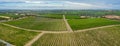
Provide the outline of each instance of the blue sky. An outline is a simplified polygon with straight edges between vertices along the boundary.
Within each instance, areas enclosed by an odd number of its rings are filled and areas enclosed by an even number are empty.
[[[119,4],[120,0],[0,0],[0,9],[120,9],[120,2]]]

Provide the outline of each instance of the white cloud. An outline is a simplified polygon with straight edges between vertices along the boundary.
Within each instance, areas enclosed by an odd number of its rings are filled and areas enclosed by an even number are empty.
[[[57,5],[60,6],[67,6],[68,8],[68,6],[81,7],[102,7],[100,6],[95,5],[86,3],[80,3],[67,1],[25,1],[25,3],[29,3],[38,5],[39,3],[39,6],[57,6]],[[58,4],[58,2],[59,2],[59,3]],[[41,5],[41,4],[42,4],[43,5]]]
[[[71,5],[74,6],[86,7],[94,7],[92,8],[97,7],[103,7],[98,5],[86,3],[80,3],[74,2],[66,1],[66,3]]]
[[[37,6],[38,8],[38,6],[42,7],[43,5],[43,7],[46,6],[48,7],[53,6],[51,7],[58,6],[62,6],[62,5],[58,3],[54,3],[51,1],[25,1],[25,4],[27,4],[22,6],[34,6],[32,7]]]
[[[23,0],[18,0],[25,3],[20,4],[16,4],[15,7],[20,7],[20,8],[24,7],[22,8],[26,7],[31,8],[29,7],[36,8],[34,7],[45,8],[43,7],[48,8],[46,7],[50,8],[49,7],[55,8],[68,9],[91,9],[102,8],[106,8],[108,6],[104,5],[105,6],[96,4],[84,3],[85,2],[80,3],[80,1],[78,4],[78,2],[64,1],[35,1],[31,0],[33,1]],[[14,7],[14,4],[13,5]]]
[[[93,5],[85,3],[81,3],[73,2],[67,1],[64,3],[75,5],[87,6],[91,6]]]
[[[42,1],[25,1],[25,3],[45,3]]]
[[[24,2],[26,0],[0,0],[0,2]]]

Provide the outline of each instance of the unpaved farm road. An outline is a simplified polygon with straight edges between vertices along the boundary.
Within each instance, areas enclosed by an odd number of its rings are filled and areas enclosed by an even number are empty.
[[[5,25],[6,26],[18,29],[29,31],[40,32],[40,31],[27,29],[15,26],[8,24],[4,23],[0,23],[1,24]]]
[[[63,19],[66,25],[68,31],[73,32],[72,28],[71,28],[66,19],[65,15],[63,15]]]
[[[97,27],[86,29],[74,31],[50,31],[38,30],[33,30],[22,28],[11,25],[3,23],[0,23],[1,24],[5,25],[6,26],[7,26],[18,29],[29,31],[37,32],[50,33],[69,33],[78,32],[82,32],[92,30],[103,28],[111,27],[116,26],[120,26],[120,25],[111,25],[105,26]]]
[[[73,31],[44,31],[34,30],[26,29],[14,26],[8,24],[2,23],[0,23],[1,24],[11,27],[18,29],[29,31],[40,32],[42,33],[39,34],[31,40],[29,42],[28,40],[28,44],[27,42],[24,46],[32,46],[32,44],[36,41],[42,36],[46,33],[56,33],[54,34],[63,33],[73,33]],[[116,26],[120,26],[120,25],[107,25],[109,26],[104,26],[92,28],[80,30],[74,31],[75,32],[83,32],[87,31],[92,30],[103,28],[111,27]]]
[[[74,31],[72,30],[65,17],[65,15],[63,15],[63,19],[66,25],[67,29],[67,31],[47,31],[35,30],[27,29],[19,27],[14,26],[9,24],[4,23],[0,23],[1,24],[5,25],[6,26],[14,28],[23,30],[36,32],[40,32],[40,34],[39,34],[29,41],[23,46],[32,46],[32,44],[36,41],[42,36],[46,33],[56,33],[54,34],[63,33],[68,33],[79,32],[83,32],[97,29],[110,27],[116,26],[120,26],[120,25],[111,25],[105,26],[97,27],[86,29]]]
[[[36,41],[43,35],[45,34],[43,33],[41,33],[39,34],[30,41],[23,46],[32,46],[32,44]]]
[[[108,26],[104,26],[92,28],[80,30],[74,31],[77,32],[81,32],[93,30],[102,28],[106,28],[116,26],[120,26],[120,25],[106,25]]]

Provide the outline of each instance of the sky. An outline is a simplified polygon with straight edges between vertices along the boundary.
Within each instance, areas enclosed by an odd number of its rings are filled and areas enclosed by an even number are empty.
[[[119,4],[120,0],[0,0],[0,9],[120,9],[120,2]]]

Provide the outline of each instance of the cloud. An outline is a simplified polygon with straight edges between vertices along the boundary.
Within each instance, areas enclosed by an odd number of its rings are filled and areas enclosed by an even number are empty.
[[[35,5],[40,6],[67,6],[68,8],[68,6],[81,7],[102,7],[100,6],[99,6],[87,3],[80,3],[67,1],[58,1],[60,2],[56,1],[25,1],[25,3],[37,4]]]
[[[45,3],[42,1],[25,1],[25,3]]]
[[[68,8],[79,9],[95,9],[106,8],[108,6],[104,6],[97,4],[85,3],[84,2],[82,3],[78,2],[80,3],[76,2],[65,1],[64,3],[64,7]]]
[[[52,8],[57,9],[101,9],[110,8],[114,5],[112,4],[113,5],[109,5],[105,3],[95,3],[97,4],[83,2],[76,2],[72,1],[74,2],[70,1],[42,1],[36,0],[38,1],[32,0],[30,1],[26,0],[22,0],[14,1],[12,2],[11,0],[12,3],[8,3],[9,1],[10,2],[10,0],[6,0],[7,2],[7,3],[2,4],[0,4],[1,5],[0,8],[5,7],[3,8],[7,7],[6,8],[8,7],[13,8],[19,8],[24,9],[24,8],[28,9],[26,8],[31,9],[29,8],[33,9],[37,9],[35,8],[40,9],[38,8],[45,9],[43,8],[54,9]],[[118,6],[117,4],[116,8]],[[5,1],[4,0],[4,2],[5,2]],[[19,2],[19,3],[18,4],[18,2]]]
[[[27,0],[25,0],[0,0],[0,2],[23,2]]]
[[[92,4],[82,3],[80,3],[67,1],[65,3],[69,4],[74,5],[86,6],[94,6]]]

